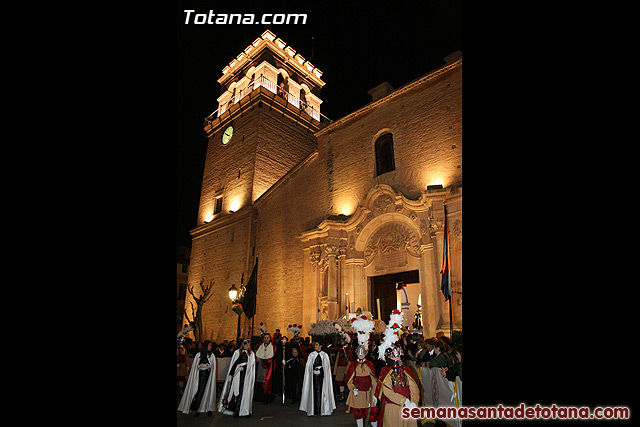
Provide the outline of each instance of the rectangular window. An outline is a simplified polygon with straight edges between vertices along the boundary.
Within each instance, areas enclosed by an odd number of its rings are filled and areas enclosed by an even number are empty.
[[[376,169],[376,176],[395,170],[395,165],[393,149],[393,136],[389,133],[385,133],[378,138],[375,143]]]
[[[223,198],[220,196],[215,199],[215,207],[214,214],[220,213],[222,210],[222,202]]]

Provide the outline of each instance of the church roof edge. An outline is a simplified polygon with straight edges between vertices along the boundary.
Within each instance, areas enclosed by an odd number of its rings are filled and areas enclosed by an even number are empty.
[[[394,98],[410,90],[417,86],[435,78],[453,69],[462,65],[462,59],[461,57],[455,61],[445,65],[425,75],[394,90],[390,93],[382,98],[371,102],[339,119],[335,120],[330,124],[316,132],[314,135],[318,137],[337,128],[354,118],[355,118],[376,107],[382,103]]]

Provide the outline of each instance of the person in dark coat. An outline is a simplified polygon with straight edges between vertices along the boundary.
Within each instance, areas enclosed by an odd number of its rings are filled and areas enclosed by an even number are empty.
[[[298,403],[301,397],[305,366],[305,361],[299,349],[295,344],[291,348],[290,358],[287,359],[285,366],[285,395],[290,399],[293,404]]]
[[[448,366],[451,364],[449,360],[448,356],[445,351],[445,345],[442,341],[438,341],[435,343],[434,350],[435,356],[429,361],[427,367],[432,368],[436,367],[443,368]]]

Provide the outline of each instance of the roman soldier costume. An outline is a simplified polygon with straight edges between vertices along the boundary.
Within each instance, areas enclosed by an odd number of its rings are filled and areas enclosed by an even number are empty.
[[[340,394],[338,400],[344,400],[345,376],[349,363],[354,361],[353,360],[352,348],[350,343],[345,343],[341,346],[333,347],[329,349],[336,352],[336,356],[333,368],[333,373],[335,376],[335,381],[339,388]]]
[[[374,327],[374,321],[365,315],[360,315],[351,319],[352,327],[356,330],[359,345],[356,350],[356,359],[350,363],[346,371],[345,380],[349,392],[346,403],[347,405],[347,411],[352,413],[358,427],[362,427],[367,418],[373,427],[377,427],[378,415],[377,399],[374,394],[377,384],[377,379],[374,366],[372,362],[366,359],[368,352],[368,344],[369,336]]]
[[[354,413],[354,418],[358,427],[363,427],[364,420],[367,418],[373,427],[377,427],[378,415],[379,410],[376,404],[378,400],[374,394],[377,384],[377,379],[375,375],[375,370],[372,362],[365,359],[367,352],[366,347],[360,346],[356,350],[358,358],[354,362],[349,365],[345,376],[349,394],[346,402],[348,412]]]
[[[416,407],[420,397],[417,381],[412,371],[404,365],[401,359],[402,353],[400,348],[395,346],[386,350],[387,365],[382,368],[376,389],[375,394],[382,404],[379,416],[382,421],[382,426],[387,427],[401,427],[417,426],[417,421],[412,418],[403,419],[401,410],[405,407],[410,408]]]
[[[392,311],[389,322],[384,333],[384,338],[378,349],[380,359],[385,359],[386,365],[381,370],[376,388],[375,395],[382,405],[379,416],[383,427],[410,427],[417,426],[417,421],[412,418],[402,419],[402,411],[403,407],[416,408],[420,398],[418,383],[412,371],[404,365],[401,359],[402,351],[400,347],[395,345],[402,322],[402,313],[397,309]]]

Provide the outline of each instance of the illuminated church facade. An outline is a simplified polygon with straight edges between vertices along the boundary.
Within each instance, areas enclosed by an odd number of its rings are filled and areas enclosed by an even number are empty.
[[[228,288],[246,283],[258,259],[255,328],[262,321],[270,333],[294,323],[303,324],[303,336],[317,319],[334,319],[358,308],[369,311],[387,321],[391,310],[400,306],[408,311],[406,323],[410,328],[419,301],[425,337],[450,329],[449,305],[440,291],[443,243],[444,208],[446,204],[449,235],[454,329],[462,329],[462,60],[460,54],[447,56],[445,65],[397,89],[385,83],[370,91],[372,102],[340,119],[329,121],[321,112],[322,72],[268,29],[225,67],[218,81],[222,88],[217,110],[204,120],[208,143],[196,229],[191,230],[192,246],[188,281],[197,295],[199,282],[214,280],[213,295],[202,308],[203,339],[235,339],[238,316],[231,310]],[[242,336],[247,336],[252,322],[241,315]]]

